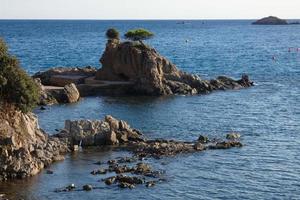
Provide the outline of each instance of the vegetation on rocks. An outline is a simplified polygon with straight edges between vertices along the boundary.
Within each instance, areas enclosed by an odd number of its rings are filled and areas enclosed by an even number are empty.
[[[4,41],[0,38],[0,103],[3,108],[5,104],[10,104],[15,106],[15,107],[23,112],[27,112],[34,108],[39,99],[39,92],[38,87],[31,77],[27,75],[25,71],[20,67],[19,62],[15,57],[9,54],[8,49]]]
[[[106,37],[109,39],[119,39],[120,35],[118,31],[114,28],[109,28],[111,29],[108,29],[106,33]]]
[[[149,39],[153,37],[154,35],[153,33],[148,30],[144,29],[137,29],[133,30],[130,30],[125,34],[125,38],[133,41],[140,41]]]

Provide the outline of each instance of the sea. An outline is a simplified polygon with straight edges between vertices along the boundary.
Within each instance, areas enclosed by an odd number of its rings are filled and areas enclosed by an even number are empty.
[[[78,200],[111,199],[227,199],[300,199],[300,25],[274,26],[259,26],[251,25],[252,20],[186,20],[182,21],[170,20],[158,21],[132,20],[128,21],[74,20],[0,20],[0,37],[4,39],[9,47],[9,51],[19,59],[22,67],[30,74],[58,66],[90,66],[101,67],[99,60],[105,48],[106,41],[105,32],[109,27],[117,28],[122,35],[131,29],[144,28],[151,30],[155,35],[152,39],[144,41],[170,60],[180,69],[208,79],[223,75],[238,79],[245,73],[255,82],[255,87],[239,90],[214,92],[207,95],[155,97],[111,97],[107,96],[87,97],[74,104],[49,106],[43,111],[38,109],[34,111],[39,118],[40,127],[50,134],[55,134],[57,129],[64,128],[64,121],[68,119],[101,119],[107,114],[126,121],[133,127],[142,131],[147,138],[175,139],[185,141],[195,141],[201,134],[211,137],[224,138],[227,133],[234,132],[240,133],[243,147],[226,150],[214,150],[159,159],[148,159],[147,162],[164,172],[164,181],[151,188],[139,186],[133,189],[121,189],[116,186],[106,186],[101,180],[104,176],[93,176],[89,172],[100,167],[93,164],[98,161],[103,161],[130,154],[129,152],[107,148],[95,150],[88,149],[67,155],[64,161],[55,163],[48,168],[55,172],[50,175],[45,170],[30,179],[0,183],[0,191],[12,199],[37,200],[62,200],[69,199]],[[97,188],[89,192],[81,191],[55,193],[55,189],[67,186],[72,183],[79,187],[86,184],[90,184]]]

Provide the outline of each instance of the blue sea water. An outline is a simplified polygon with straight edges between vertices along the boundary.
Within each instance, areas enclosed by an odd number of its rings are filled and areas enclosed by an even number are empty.
[[[36,110],[40,122],[40,126],[50,133],[54,133],[56,128],[62,128],[66,119],[100,119],[107,114],[126,120],[134,127],[142,130],[148,138],[170,138],[182,140],[195,140],[201,133],[214,137],[222,137],[229,132],[236,131],[242,133],[243,148],[225,150],[209,151],[158,160],[147,161],[164,171],[167,180],[153,188],[138,187],[133,190],[123,190],[116,187],[110,187],[99,181],[101,177],[92,176],[88,173],[96,167],[93,162],[112,158],[127,153],[120,151],[86,151],[68,156],[64,162],[57,163],[49,167],[55,171],[54,175],[48,175],[44,172],[28,180],[0,184],[0,193],[7,193],[14,198],[35,199],[39,200],[50,199],[203,199],[300,199],[300,26],[295,25],[283,26],[253,26],[249,20],[215,21],[211,20],[189,21],[184,24],[179,24],[174,21],[24,21],[0,21],[0,37],[4,38],[9,45],[10,51],[18,57],[24,69],[31,74],[55,66],[84,66],[89,65],[100,67],[99,59],[105,47],[106,40],[104,36],[106,30],[111,27],[116,27],[123,33],[129,29],[143,27],[155,32],[155,37],[147,42],[172,61],[181,69],[208,78],[224,75],[238,78],[244,73],[248,73],[256,85],[252,88],[235,91],[217,92],[207,95],[162,97],[158,98],[142,97],[97,97],[85,98],[78,103],[70,105],[59,105],[50,107],[45,111]],[[89,183],[100,188],[89,192],[53,193],[54,189],[64,186],[70,183],[81,185]]]

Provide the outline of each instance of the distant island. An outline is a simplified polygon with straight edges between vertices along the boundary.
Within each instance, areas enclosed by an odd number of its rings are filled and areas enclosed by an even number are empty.
[[[300,25],[300,21],[294,21],[289,23],[287,20],[281,19],[277,17],[273,16],[268,16],[270,17],[266,17],[258,20],[252,23],[252,25]]]
[[[270,16],[268,17],[266,17],[256,21],[251,24],[256,25],[287,25],[289,24],[286,20],[278,18],[279,17]]]

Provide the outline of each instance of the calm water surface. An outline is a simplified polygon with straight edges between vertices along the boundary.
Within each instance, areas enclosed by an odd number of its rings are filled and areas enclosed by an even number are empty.
[[[158,169],[166,171],[165,175],[166,181],[150,189],[140,186],[133,190],[123,190],[116,187],[107,187],[103,182],[97,182],[103,177],[90,175],[89,172],[97,167],[94,162],[129,154],[123,151],[110,149],[94,151],[90,150],[67,156],[66,160],[49,167],[55,172],[52,176],[42,172],[32,179],[0,184],[0,193],[7,193],[14,198],[23,198],[27,200],[68,199],[221,199],[300,199],[300,50],[287,51],[291,47],[300,48],[300,26],[250,26],[251,21],[191,21],[185,24],[178,24],[174,21],[0,21],[0,36],[4,38],[10,46],[11,52],[19,57],[23,67],[31,74],[55,66],[82,66],[89,65],[100,67],[99,58],[105,47],[104,31],[110,27],[116,27],[123,33],[129,29],[138,27],[149,28],[157,36],[148,42],[176,64],[180,68],[207,78],[212,78],[218,75],[226,75],[237,78],[247,72],[257,85],[253,88],[237,91],[216,92],[210,95],[165,97],[161,98],[133,97],[101,97],[85,98],[77,104],[48,107],[46,111],[35,110],[40,119],[40,126],[50,133],[55,133],[55,129],[62,128],[66,119],[101,119],[107,114],[126,120],[134,127],[140,129],[150,138],[170,138],[182,140],[194,140],[201,134],[222,138],[227,132],[236,131],[241,133],[245,147],[236,149],[211,151],[147,161]],[[91,184],[100,188],[91,192],[53,193],[55,189],[71,183],[78,185]]]

